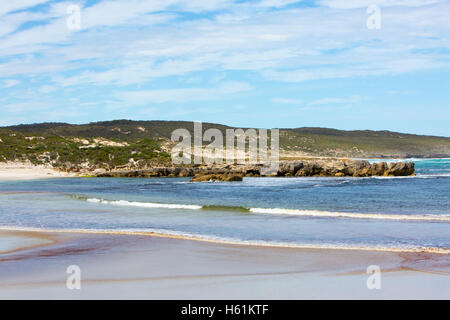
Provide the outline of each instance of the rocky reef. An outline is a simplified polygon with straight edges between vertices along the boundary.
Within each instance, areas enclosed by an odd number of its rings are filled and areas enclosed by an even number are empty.
[[[190,181],[193,182],[198,182],[217,181],[225,181],[229,182],[238,181],[242,181],[244,176],[243,174],[233,173],[229,173],[231,174],[198,174],[193,177]]]
[[[410,162],[393,162],[388,165],[386,162],[373,163],[363,160],[331,159],[324,160],[281,161],[277,172],[273,172],[269,174],[263,174],[263,164],[243,165],[234,164],[232,165],[196,165],[180,167],[156,167],[138,170],[132,170],[104,171],[97,171],[93,174],[98,177],[193,177],[191,181],[195,182],[206,181],[240,181],[245,177],[271,176],[286,177],[310,177],[314,176],[333,177],[359,177],[382,176],[409,176],[414,175],[415,170],[414,163]]]

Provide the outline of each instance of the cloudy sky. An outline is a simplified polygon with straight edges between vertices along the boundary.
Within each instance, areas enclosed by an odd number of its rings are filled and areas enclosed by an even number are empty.
[[[342,129],[373,129],[450,136],[450,0],[147,0],[92,0],[68,1],[30,0],[0,1],[0,125],[56,121],[75,123],[126,118],[137,120],[189,120],[215,122],[238,126],[264,127],[268,128],[309,126],[332,127]],[[373,28],[373,13],[373,4],[380,9],[380,28]]]

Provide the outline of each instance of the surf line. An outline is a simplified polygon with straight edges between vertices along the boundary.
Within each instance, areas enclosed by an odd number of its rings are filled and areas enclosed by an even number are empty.
[[[94,229],[51,229],[27,227],[14,227],[0,226],[0,231],[13,231],[32,232],[82,234],[115,235],[144,236],[150,236],[164,238],[212,243],[229,245],[253,247],[283,248],[300,249],[324,249],[333,250],[366,251],[405,253],[425,253],[450,254],[450,248],[424,247],[413,247],[409,248],[393,247],[380,247],[358,246],[344,246],[323,244],[325,245],[285,243],[262,241],[247,241],[231,239],[216,238],[186,234],[178,234],[167,232],[156,231],[122,230]]]
[[[365,213],[345,212],[337,212],[313,210],[274,208],[248,208],[237,206],[205,205],[175,204],[171,204],[144,202],[135,202],[124,200],[108,200],[93,198],[82,198],[78,198],[93,203],[117,206],[128,206],[146,208],[179,209],[191,210],[230,211],[255,214],[308,217],[327,218],[367,219],[387,220],[408,221],[427,221],[450,222],[450,215],[412,215]]]

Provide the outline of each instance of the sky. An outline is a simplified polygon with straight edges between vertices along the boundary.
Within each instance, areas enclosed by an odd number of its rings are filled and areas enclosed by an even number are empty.
[[[450,0],[138,0],[90,0],[68,1],[30,0],[0,0],[0,126],[24,123],[53,122],[83,123],[119,119],[146,120],[184,120],[210,122],[244,127],[267,128],[326,127],[348,130],[385,130],[450,137]]]

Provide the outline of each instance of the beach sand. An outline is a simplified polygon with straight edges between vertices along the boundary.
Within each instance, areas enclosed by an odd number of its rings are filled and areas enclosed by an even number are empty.
[[[450,299],[450,258],[449,254],[380,252],[341,250],[276,248],[231,245],[147,236],[111,235],[0,231],[0,238],[8,239],[11,250],[0,254],[0,299],[218,299]],[[81,268],[81,290],[70,290],[66,289],[67,269],[72,264]],[[366,272],[368,265],[378,265],[381,269],[381,290],[368,290],[366,283],[369,276]]]
[[[6,181],[29,180],[38,179],[57,178],[74,176],[75,175],[55,170],[46,166],[37,166],[27,162],[0,162],[0,181]]]

